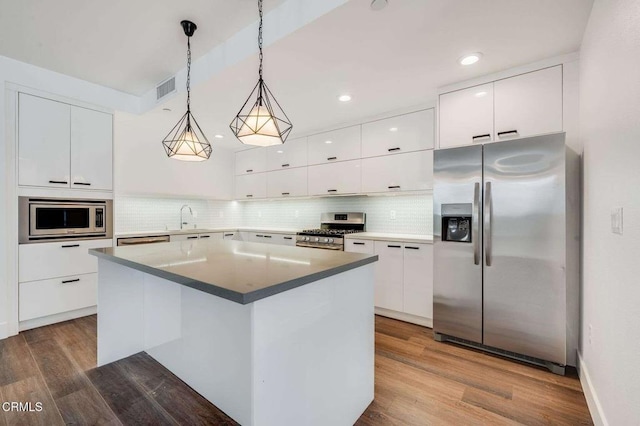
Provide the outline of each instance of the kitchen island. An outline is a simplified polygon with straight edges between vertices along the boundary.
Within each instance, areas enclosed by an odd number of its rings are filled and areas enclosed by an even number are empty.
[[[374,389],[374,337],[373,264],[378,256],[334,251],[233,241],[184,241],[180,242],[90,250],[98,259],[98,366],[145,351],[241,425],[352,425],[372,401]]]

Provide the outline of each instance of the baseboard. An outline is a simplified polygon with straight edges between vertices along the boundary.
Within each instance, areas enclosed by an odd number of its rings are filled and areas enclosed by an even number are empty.
[[[52,324],[60,322],[66,321],[85,316],[92,315],[97,313],[97,306],[93,306],[84,308],[43,317],[19,322],[19,330],[23,331]]]
[[[375,307],[375,314],[395,319],[402,321],[411,323],[419,325],[426,327],[433,328],[433,321],[431,318],[427,318],[405,313],[391,310],[383,308]]]
[[[582,355],[578,350],[578,370],[581,384],[593,422],[596,425],[608,426],[609,424],[607,421],[598,398],[595,390],[590,379],[587,367],[582,357]]]

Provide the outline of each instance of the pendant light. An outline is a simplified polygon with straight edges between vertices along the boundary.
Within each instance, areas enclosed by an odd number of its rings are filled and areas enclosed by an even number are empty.
[[[259,78],[255,87],[230,125],[232,132],[243,144],[259,146],[270,146],[284,143],[292,129],[292,124],[263,80],[262,72],[263,68],[263,54],[262,50],[263,38],[262,34],[263,22],[262,0],[258,0],[259,18],[258,44],[259,50]]]
[[[169,158],[185,161],[203,161],[209,159],[212,150],[211,145],[202,131],[190,110],[190,79],[191,57],[190,39],[197,27],[192,21],[182,20],[181,24],[187,39],[187,77],[186,81],[187,95],[187,111],[164,139],[162,143]]]

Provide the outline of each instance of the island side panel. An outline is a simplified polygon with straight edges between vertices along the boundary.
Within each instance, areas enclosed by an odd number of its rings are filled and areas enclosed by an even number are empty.
[[[98,308],[97,331],[97,365],[101,366],[121,359],[144,350],[144,312],[144,273],[135,270],[98,257]]]
[[[252,306],[240,304],[145,273],[144,296],[144,328],[146,352],[199,393],[239,423],[245,425],[252,425],[251,412],[251,344]]]
[[[361,267],[255,302],[253,321],[253,341],[254,425],[352,425],[374,399],[374,294],[373,264]]]

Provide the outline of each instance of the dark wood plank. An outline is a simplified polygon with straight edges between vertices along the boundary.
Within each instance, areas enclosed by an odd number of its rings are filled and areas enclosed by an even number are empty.
[[[66,424],[85,425],[120,425],[122,424],[115,415],[109,408],[103,399],[93,387],[88,386],[54,400]]]
[[[39,371],[32,357],[27,344],[22,335],[17,335],[0,341],[0,387],[9,384],[39,375]]]
[[[0,387],[0,395],[3,402],[30,402],[32,405],[32,409],[36,409],[35,402],[42,402],[42,411],[28,412],[13,411],[3,412],[5,421],[7,425],[41,425],[45,426],[54,425],[63,425],[64,421],[60,414],[56,404],[47,389],[43,379],[39,376],[34,376]]]
[[[146,353],[143,352],[114,363],[121,369],[123,376],[132,378],[160,405],[180,424],[201,425],[237,425],[237,423],[195,391]]]

